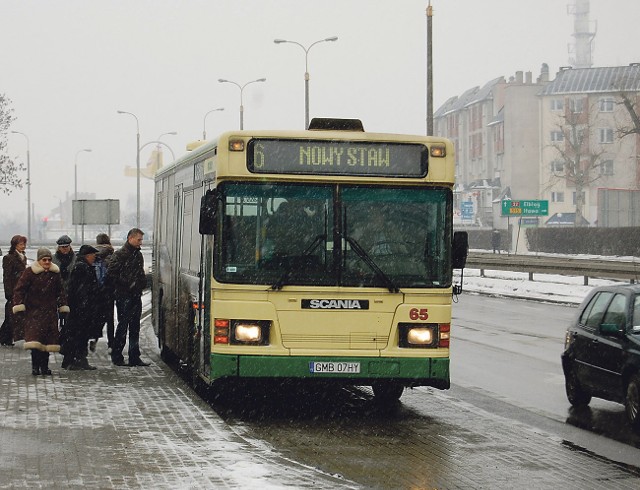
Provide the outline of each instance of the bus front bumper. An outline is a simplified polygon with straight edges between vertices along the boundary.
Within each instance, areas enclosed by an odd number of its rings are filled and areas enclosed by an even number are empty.
[[[450,387],[448,358],[412,358],[398,357],[392,358],[309,356],[260,356],[211,354],[210,380],[226,378],[267,378],[280,379],[284,378],[304,380],[341,380],[354,385],[366,385],[378,380],[392,380],[408,386],[432,386],[439,389],[446,389]]]

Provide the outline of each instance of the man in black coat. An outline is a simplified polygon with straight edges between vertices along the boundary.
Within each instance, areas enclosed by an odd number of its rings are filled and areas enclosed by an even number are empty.
[[[68,285],[68,302],[70,310],[69,316],[61,331],[61,352],[64,357],[61,367],[73,370],[95,370],[94,366],[89,365],[87,358],[88,350],[87,346],[92,328],[98,317],[99,297],[99,285],[93,265],[98,250],[90,245],[81,245],[74,266],[70,273]]]
[[[118,322],[112,347],[111,358],[114,365],[125,366],[123,352],[129,331],[128,366],[146,366],[150,364],[143,361],[140,356],[139,342],[140,322],[142,307],[141,296],[146,284],[146,278],[144,270],[144,260],[141,250],[144,234],[139,228],[133,228],[128,232],[127,241],[122,247],[113,254],[107,270],[107,282],[114,294],[117,312],[117,318]]]
[[[71,272],[75,264],[76,256],[71,246],[72,240],[68,235],[63,235],[56,240],[57,249],[53,257],[53,263],[59,267],[62,281],[66,291],[68,294],[68,284]]]

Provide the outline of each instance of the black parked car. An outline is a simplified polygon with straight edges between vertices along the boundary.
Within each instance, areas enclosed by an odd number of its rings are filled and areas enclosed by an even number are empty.
[[[581,304],[576,320],[567,330],[562,361],[567,396],[571,404],[576,407],[588,405],[592,397],[600,398],[624,404],[629,421],[636,431],[640,431],[640,285],[622,285],[609,287],[598,287],[593,289]]]

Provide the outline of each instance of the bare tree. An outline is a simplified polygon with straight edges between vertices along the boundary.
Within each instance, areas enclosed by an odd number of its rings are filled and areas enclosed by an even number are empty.
[[[640,136],[640,114],[638,104],[638,98],[636,94],[631,94],[626,92],[622,92],[617,95],[621,99],[617,103],[623,105],[629,114],[631,120],[631,124],[622,124],[618,125],[617,132],[619,137],[622,138],[626,136],[635,134]]]
[[[561,119],[558,128],[558,135],[562,135],[551,145],[557,152],[558,158],[552,165],[551,172],[554,178],[566,180],[567,187],[574,187],[576,193],[575,204],[576,208],[574,225],[580,227],[583,223],[584,193],[601,175],[602,157],[604,150],[594,150],[590,140],[593,136],[593,125],[589,122],[587,111],[577,110],[573,107],[568,107]]]
[[[14,188],[22,188],[22,182],[18,175],[20,171],[24,170],[24,165],[13,161],[6,153],[7,149],[7,133],[14,119],[13,110],[10,106],[11,101],[3,94],[0,94],[0,192],[6,194],[10,194]]]

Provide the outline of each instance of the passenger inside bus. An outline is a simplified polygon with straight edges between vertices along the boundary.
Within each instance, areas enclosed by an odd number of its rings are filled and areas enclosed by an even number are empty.
[[[407,255],[409,251],[405,242],[402,234],[395,221],[389,218],[389,212],[386,206],[379,206],[375,205],[369,208],[369,212],[367,218],[359,221],[358,226],[353,233],[353,237],[370,256],[375,257],[386,257],[394,255]]]
[[[318,234],[319,223],[316,210],[307,202],[299,200],[289,200],[281,203],[274,214],[270,217],[266,226],[266,236],[263,257],[269,266],[284,267],[297,261],[301,267],[320,266],[320,259],[308,251],[313,244]],[[306,251],[309,255],[303,258]]]

